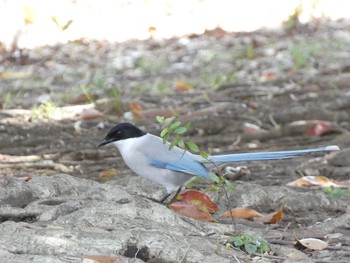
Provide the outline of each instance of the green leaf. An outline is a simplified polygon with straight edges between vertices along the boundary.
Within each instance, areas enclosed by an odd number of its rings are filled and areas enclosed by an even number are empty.
[[[156,116],[156,119],[158,123],[163,124],[164,122],[164,117],[160,116]]]
[[[226,186],[231,190],[234,190],[235,189],[235,185],[231,182],[229,180],[225,179],[224,181]]]
[[[57,20],[56,16],[52,16],[51,19],[56,25],[57,27],[61,27],[60,26]]]
[[[163,139],[163,144],[164,144],[168,141],[169,137],[169,133],[168,133],[162,137]]]
[[[169,130],[173,130],[179,126],[180,126],[181,122],[180,121],[176,121],[170,125]]]
[[[258,251],[262,254],[263,254],[270,251],[270,248],[267,242],[265,241],[263,241],[258,248]]]
[[[202,158],[207,159],[209,155],[208,154],[207,152],[203,151],[201,151],[200,154]]]
[[[186,124],[182,126],[185,127],[188,131],[191,125],[191,122],[186,122],[188,123],[184,123]]]
[[[221,180],[220,179],[217,175],[213,173],[209,173],[208,175],[211,180],[219,184]]]
[[[185,149],[185,147],[186,147],[184,142],[182,138],[177,138],[177,144],[180,148]]]
[[[62,28],[62,32],[63,31],[67,30],[69,26],[73,23],[73,20],[69,20]]]
[[[166,125],[172,122],[173,118],[171,116],[170,118],[166,118],[164,121],[164,125]]]
[[[234,246],[239,248],[240,247],[244,244],[243,240],[242,240],[241,236],[236,236],[236,238],[235,236],[231,242],[233,242]]]
[[[188,130],[184,127],[179,127],[175,129],[174,132],[176,134],[180,135],[186,132]]]
[[[162,138],[169,133],[169,129],[168,128],[164,128],[166,129],[163,129],[160,135]]]
[[[205,188],[205,192],[210,191],[215,192],[219,192],[220,188],[219,186],[215,185],[210,185]]]
[[[173,140],[169,146],[169,150],[172,150],[177,143],[177,142],[175,139],[174,142]]]
[[[252,254],[257,252],[257,245],[249,243],[245,243],[244,246],[245,251],[249,254]]]
[[[199,148],[198,147],[195,143],[191,142],[187,142],[186,144],[189,149],[194,152],[199,152]]]

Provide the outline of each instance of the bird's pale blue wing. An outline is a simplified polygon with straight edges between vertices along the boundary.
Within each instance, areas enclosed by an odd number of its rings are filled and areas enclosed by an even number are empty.
[[[175,146],[175,147],[169,150],[169,143],[163,144],[162,139],[159,137],[149,134],[147,134],[147,138],[138,146],[137,150],[144,155],[149,164],[154,167],[161,169],[166,169],[170,170],[204,177],[208,178],[208,170],[201,161],[200,156],[194,155]]]
[[[183,155],[183,156],[176,160],[168,161],[167,162],[159,160],[152,159],[148,159],[149,164],[160,169],[166,169],[170,170],[184,173],[191,174],[208,178],[208,171],[206,167],[201,163],[194,159],[190,157],[192,156]]]

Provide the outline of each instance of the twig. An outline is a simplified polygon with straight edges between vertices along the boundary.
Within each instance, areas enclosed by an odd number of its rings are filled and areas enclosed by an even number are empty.
[[[223,185],[223,190],[226,198],[227,204],[230,214],[231,218],[234,228],[234,232],[236,232],[237,227],[236,226],[236,222],[235,222],[231,207],[229,201],[229,199],[227,191],[225,185]]]
[[[264,258],[266,258],[278,260],[286,260],[287,258],[288,257],[276,256],[266,254],[252,253],[252,255],[257,256]]]
[[[279,128],[280,127],[274,119],[272,115],[273,114],[269,114],[269,119],[272,124],[275,128]]]
[[[180,259],[179,263],[182,263],[185,259],[186,258],[190,248],[190,246],[188,246],[184,254],[184,256]]]
[[[75,170],[72,168],[70,168],[64,165],[59,163],[55,163],[51,160],[43,160],[39,162],[28,162],[16,163],[0,164],[0,169],[13,168],[19,169],[20,168],[26,168],[45,169],[50,169],[62,172],[63,173],[71,173]]]

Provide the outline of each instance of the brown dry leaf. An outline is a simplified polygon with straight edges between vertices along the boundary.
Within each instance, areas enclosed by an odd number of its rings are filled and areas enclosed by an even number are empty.
[[[175,91],[180,93],[189,91],[192,87],[189,83],[186,82],[181,80],[177,80],[176,83],[175,87]]]
[[[89,102],[90,102],[96,99],[96,96],[92,94],[85,93],[81,93],[79,94],[70,100],[70,103],[73,104],[83,104]]]
[[[264,133],[267,131],[254,124],[245,122],[243,125],[242,130],[244,135],[245,134],[257,134]]]
[[[196,205],[201,205],[207,208],[208,212],[210,213],[214,213],[218,211],[219,209],[216,203],[212,201],[208,195],[199,191],[190,189],[176,196],[177,201],[178,200],[187,201]]]
[[[254,219],[254,221],[261,223],[268,224],[276,224],[281,222],[283,217],[283,212],[282,210],[278,210],[278,211],[265,215],[262,216]]]
[[[276,72],[272,71],[268,71],[268,72],[263,73],[261,77],[261,80],[267,81],[268,80],[275,80],[277,77],[278,76]]]
[[[298,247],[306,248],[314,250],[324,250],[328,245],[328,243],[323,241],[319,239],[313,238],[305,238],[296,241],[295,246]]]
[[[141,106],[141,105],[135,102],[131,102],[130,105],[131,112],[133,113],[134,117],[139,118],[143,118],[143,110]]]
[[[187,201],[177,201],[169,205],[170,208],[176,212],[183,215],[197,220],[210,222],[214,222],[215,220],[210,214],[207,208],[204,206],[198,204],[194,204]]]
[[[331,180],[324,176],[305,176],[303,177],[298,179],[294,181],[287,184],[287,186],[299,187],[308,186],[319,186],[324,187],[331,186],[338,187],[339,185]]]
[[[28,182],[32,180],[32,177],[30,176],[27,176],[18,178],[20,180],[25,181],[23,182]]]
[[[327,121],[315,121],[310,127],[305,130],[305,135],[310,136],[321,136],[334,131],[337,129],[329,122]]]
[[[83,109],[81,113],[80,114],[80,118],[84,120],[91,120],[103,117],[105,115],[99,111],[93,108],[88,108],[90,109]]]
[[[153,26],[149,26],[148,30],[148,34],[149,32],[152,36],[153,35],[157,33],[157,28]]]
[[[256,102],[249,102],[248,104],[247,102],[247,107],[251,109],[256,110],[258,108],[259,104]]]
[[[255,210],[253,209],[247,208],[237,207],[232,209],[230,214],[230,210],[225,212],[219,217],[224,218],[231,218],[231,214],[232,213],[232,215],[234,218],[247,219],[247,220],[254,219],[252,218],[263,216]]]
[[[117,175],[119,171],[118,170],[114,168],[112,168],[104,170],[99,173],[99,177],[103,178],[108,177],[112,177]]]
[[[86,255],[88,256],[83,256],[83,258],[90,259],[100,263],[127,263],[128,261],[128,259],[121,256],[114,256],[96,255]]]
[[[227,35],[228,33],[228,32],[224,30],[220,27],[217,27],[211,30],[205,30],[204,34],[209,35],[207,36],[212,36],[216,38],[221,38]]]

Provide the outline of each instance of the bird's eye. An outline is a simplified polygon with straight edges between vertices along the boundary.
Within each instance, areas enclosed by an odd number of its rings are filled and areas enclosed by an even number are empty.
[[[117,135],[120,135],[122,133],[119,129],[119,131],[117,131]]]

